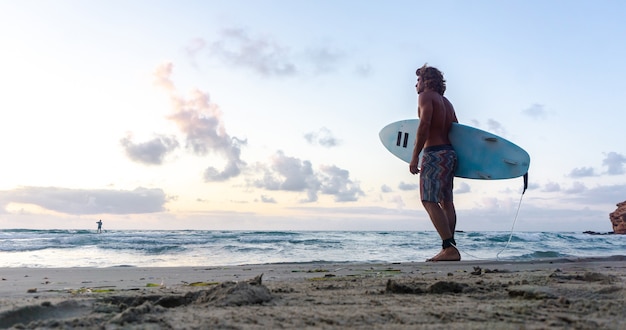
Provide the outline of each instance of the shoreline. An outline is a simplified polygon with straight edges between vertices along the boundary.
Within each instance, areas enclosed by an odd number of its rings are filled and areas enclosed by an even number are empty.
[[[104,325],[108,327],[141,328],[149,323],[156,328],[190,328],[215,327],[253,329],[284,327],[333,328],[355,327],[364,328],[404,328],[409,327],[467,329],[498,328],[624,328],[626,324],[622,314],[626,307],[626,255],[613,257],[563,258],[526,261],[483,261],[384,263],[287,263],[214,267],[118,267],[96,268],[0,268],[0,328],[15,327],[43,327],[59,324],[70,327],[88,327]]]
[[[164,232],[138,232],[124,231],[103,239],[98,235],[89,235],[52,231],[41,233],[5,233],[0,256],[0,267],[54,268],[59,267],[107,267],[124,266],[147,267],[183,267],[201,265],[231,266],[245,264],[319,262],[338,262],[375,263],[424,261],[440,252],[440,239],[435,232],[367,232],[362,231],[317,233],[305,232],[214,232],[199,231],[192,233],[186,231]],[[550,258],[571,258],[583,256],[606,257],[617,254],[624,254],[626,250],[626,240],[615,235],[589,235],[566,232],[518,232],[513,235],[509,232],[466,232],[458,239],[463,260],[506,260],[523,261]]]

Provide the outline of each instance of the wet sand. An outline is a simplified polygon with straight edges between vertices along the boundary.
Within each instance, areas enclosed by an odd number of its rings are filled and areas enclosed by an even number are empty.
[[[343,328],[376,329],[544,329],[548,328],[587,329],[626,329],[626,256],[607,258],[550,259],[527,262],[485,261],[385,264],[320,263],[252,265],[221,267],[138,268],[134,267],[94,268],[0,268],[0,328],[198,329]]]

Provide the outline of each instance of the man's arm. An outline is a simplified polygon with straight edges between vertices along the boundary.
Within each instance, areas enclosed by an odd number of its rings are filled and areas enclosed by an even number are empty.
[[[427,94],[421,93],[418,98],[418,117],[420,118],[416,136],[416,140],[410,165],[410,171],[413,175],[419,173],[418,165],[419,161],[419,154],[422,150],[429,136],[433,112],[433,106],[432,99]]]

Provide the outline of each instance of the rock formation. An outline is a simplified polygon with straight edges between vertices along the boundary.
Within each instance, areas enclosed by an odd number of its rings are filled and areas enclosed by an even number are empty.
[[[617,208],[615,211],[609,214],[610,220],[612,224],[613,232],[616,234],[626,234],[626,201],[616,204]]]

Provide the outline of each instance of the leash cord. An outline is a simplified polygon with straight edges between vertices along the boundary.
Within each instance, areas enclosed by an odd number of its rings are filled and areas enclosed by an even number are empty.
[[[499,260],[499,256],[502,252],[506,250],[509,245],[510,241],[511,242],[514,231],[514,227],[518,218],[522,200],[524,193],[520,194],[520,198],[515,216],[510,231],[508,240],[506,244],[496,255],[496,260]]]
[[[514,232],[514,228],[518,217],[524,192],[521,193],[516,213],[511,227],[508,240],[506,244],[496,255],[496,260],[499,260],[499,255],[506,250],[510,243]],[[481,258],[471,255],[473,254],[468,253],[465,251],[461,251],[457,246],[453,244],[454,247],[460,252],[478,260],[488,260],[486,259]]]

